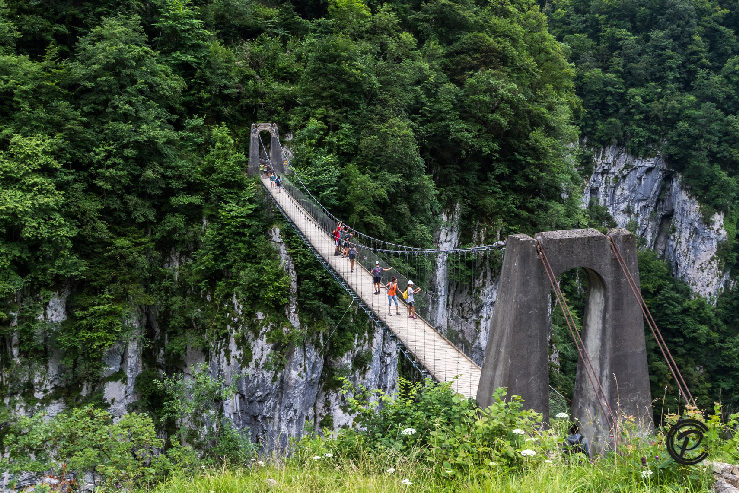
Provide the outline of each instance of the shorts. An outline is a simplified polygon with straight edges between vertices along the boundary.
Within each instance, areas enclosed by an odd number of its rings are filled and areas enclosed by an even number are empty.
[[[349,254],[349,258],[350,260],[354,260],[356,257],[356,255],[353,255]]]
[[[350,242],[349,241],[345,241],[344,243],[344,247],[347,248],[350,246]]]
[[[373,276],[373,283],[381,283],[381,277],[377,276]]]
[[[338,246],[340,245],[340,241],[338,239],[334,239],[335,246],[339,247]]]
[[[398,305],[397,295],[388,295],[388,305],[391,306],[392,304],[393,299],[395,302],[396,308]]]
[[[414,301],[408,301],[405,303],[409,306],[414,306]]]

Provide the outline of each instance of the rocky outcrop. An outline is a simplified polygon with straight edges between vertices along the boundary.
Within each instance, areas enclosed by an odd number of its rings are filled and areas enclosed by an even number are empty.
[[[723,213],[715,213],[706,218],[697,199],[686,190],[679,175],[669,170],[661,156],[650,158],[635,158],[619,147],[611,146],[599,151],[594,158],[595,168],[585,187],[583,198],[583,206],[594,203],[605,207],[618,225],[635,233],[644,241],[646,247],[653,249],[672,266],[673,274],[687,283],[697,294],[715,299],[728,278],[728,274],[722,271],[717,252],[720,245],[727,238]]]
[[[479,254],[474,264],[474,280],[467,283],[456,282],[450,275],[447,255],[439,254],[436,259],[436,268],[432,275],[429,296],[429,322],[480,366],[482,363],[487,342],[490,323],[497,294],[499,272],[490,260],[490,256],[497,253]],[[441,225],[435,236],[436,248],[442,251],[459,248],[459,235],[460,207],[458,203],[451,211],[442,214]],[[473,261],[468,259],[471,266]]]
[[[342,409],[346,397],[339,394],[338,389],[328,387],[323,375],[330,368],[346,376],[352,383],[388,393],[394,392],[397,380],[398,354],[395,341],[373,326],[364,337],[357,337],[353,349],[340,358],[330,359],[325,356],[325,341],[320,337],[276,351],[276,347],[267,341],[267,334],[273,327],[261,322],[266,315],[245,313],[235,295],[228,306],[231,321],[228,340],[216,342],[206,351],[190,349],[184,356],[184,373],[190,373],[197,365],[206,364],[213,376],[235,384],[236,392],[233,398],[223,404],[224,411],[238,429],[248,430],[252,440],[264,445],[268,450],[287,447],[290,438],[300,438],[308,421],[316,429],[320,426],[348,426],[353,418]],[[128,337],[112,346],[104,356],[102,392],[112,414],[116,416],[124,415],[138,398],[134,383],[144,369],[142,334],[145,329],[150,336],[160,337],[154,309],[140,309],[126,322],[129,326]],[[60,400],[49,401],[48,397],[63,384],[61,352],[50,351],[51,357],[39,368],[15,372],[15,377],[31,382],[35,397],[40,402],[47,398],[42,407],[52,417],[65,409],[65,403]],[[278,228],[273,228],[270,233],[284,268],[291,280],[290,293],[285,315],[290,326],[282,329],[306,332],[298,315],[297,278],[294,266]],[[40,316],[51,328],[67,319],[66,300],[70,293],[63,291],[53,296]],[[16,413],[30,413],[41,410],[15,398],[12,402]],[[87,394],[92,389],[82,388],[80,393]],[[11,399],[6,397],[5,404],[11,406]],[[356,357],[361,357],[361,365],[356,364]],[[350,310],[346,318],[354,315]]]
[[[204,354],[197,352],[190,352],[186,361],[188,368],[204,362],[208,364],[212,374],[222,376],[227,383],[236,383],[236,393],[230,401],[224,403],[224,411],[238,429],[247,429],[255,442],[262,444],[268,449],[284,449],[292,438],[300,437],[308,421],[315,428],[328,425],[333,428],[350,424],[352,419],[342,408],[346,398],[333,389],[325,388],[326,383],[321,377],[328,367],[341,370],[352,383],[390,393],[394,392],[397,379],[398,353],[394,342],[379,329],[373,329],[366,339],[357,339],[353,350],[334,361],[324,356],[325,345],[322,340],[301,342],[285,351],[282,367],[276,368],[273,356],[273,346],[266,341],[266,333],[271,327],[263,327],[257,335],[245,329],[239,304],[234,298],[232,334],[228,342],[221,348],[211,352],[211,359],[206,362]],[[294,266],[285,246],[279,228],[272,228],[271,238],[278,250],[283,266],[291,279],[290,295],[285,315],[294,329],[302,330],[297,303],[297,279]],[[368,352],[372,355],[365,368],[353,368],[354,357]],[[245,348],[250,352],[250,361],[246,361]],[[239,332],[242,337],[237,345],[235,336]],[[256,318],[263,319],[263,314],[258,313]]]
[[[735,465],[719,462],[709,462],[708,465],[712,467],[715,481],[713,489],[717,493],[739,493],[739,465]]]

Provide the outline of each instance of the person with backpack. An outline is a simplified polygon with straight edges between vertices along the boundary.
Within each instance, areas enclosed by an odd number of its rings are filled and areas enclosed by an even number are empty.
[[[277,192],[280,193],[281,193],[282,185],[282,181],[280,175],[277,175],[275,180],[275,184],[277,187]]]
[[[343,256],[347,258],[348,254],[350,243],[353,237],[353,235],[350,231],[348,226],[345,226],[345,232],[343,246],[344,250],[343,251]]]
[[[396,315],[400,315],[398,301],[397,297],[398,283],[397,279],[394,275],[389,283],[385,286],[388,290],[388,316],[392,316],[391,311],[392,302],[395,302],[396,311]]]
[[[570,455],[581,453],[589,458],[590,456],[589,443],[587,439],[580,434],[579,425],[577,421],[573,421],[570,426],[568,435],[563,442],[563,449],[565,454]]]
[[[355,271],[354,270],[355,258],[356,260],[357,252],[356,245],[352,243],[349,248],[348,255],[349,261],[350,259],[351,272]]]
[[[404,297],[408,306],[409,318],[416,319],[417,317],[415,312],[414,299],[414,295],[420,292],[421,288],[419,287],[416,288],[412,280],[409,280],[407,289],[404,293]]]
[[[380,293],[380,288],[382,279],[381,278],[383,271],[388,271],[392,269],[392,267],[386,268],[381,268],[379,260],[377,260],[374,267],[371,271],[373,278],[373,285],[376,295]]]

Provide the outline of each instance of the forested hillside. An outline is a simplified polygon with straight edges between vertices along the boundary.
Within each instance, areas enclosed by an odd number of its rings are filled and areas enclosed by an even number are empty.
[[[294,236],[285,239],[297,272],[300,331],[289,324],[286,309],[291,282],[269,237],[270,226],[282,225],[256,183],[244,174],[250,124],[275,121],[308,185],[328,208],[369,234],[418,246],[432,246],[442,212],[461,207],[461,244],[490,243],[511,233],[613,225],[601,209],[581,207],[582,188],[594,146],[616,143],[638,155],[663,154],[709,212],[726,213],[728,240],[722,253],[726,269],[736,266],[736,201],[739,188],[739,5],[734,1],[603,2],[596,0],[559,0],[542,5],[526,0],[484,2],[471,0],[379,1],[134,0],[85,2],[0,0],[0,395],[11,408],[27,409],[53,401],[105,405],[101,385],[124,374],[104,375],[105,352],[133,335],[138,339],[144,364],[135,381],[138,400],[132,407],[160,417],[166,395],[152,381],[181,371],[189,348],[208,352],[227,338],[236,312],[248,331],[268,327],[272,369],[278,375],[290,348],[321,338],[341,321],[347,301]],[[728,288],[714,305],[691,294],[651,252],[641,253],[642,289],[702,407],[719,399],[736,410],[739,397],[732,393],[739,380],[739,293]],[[571,391],[576,354],[555,319],[561,362],[552,375],[564,393]],[[323,358],[341,357],[367,327],[359,316],[344,322]],[[654,346],[649,359],[655,397],[676,394]],[[51,357],[61,360],[60,387],[33,389],[33,380]],[[570,296],[582,296],[582,285],[573,279]]]

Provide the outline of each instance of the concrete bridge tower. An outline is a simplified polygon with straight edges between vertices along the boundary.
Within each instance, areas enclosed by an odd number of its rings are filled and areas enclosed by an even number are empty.
[[[284,157],[280,143],[278,130],[276,124],[268,123],[251,124],[250,147],[248,170],[248,174],[253,176],[259,174],[259,133],[263,131],[269,131],[271,136],[269,161],[271,165],[278,174],[285,174],[284,163]]]
[[[588,275],[589,287],[581,337],[609,404],[616,414],[634,416],[643,429],[652,429],[652,412],[642,311],[611,248],[608,237],[594,229],[546,232],[537,236],[557,277],[572,268],[583,268]],[[524,405],[548,416],[549,314],[551,285],[537,251],[537,240],[520,234],[508,237],[496,304],[476,399],[481,407],[490,406],[492,393],[497,387],[507,387],[509,395],[520,395],[524,400]],[[609,428],[581,359],[578,364],[572,407],[573,416],[580,420],[583,434],[593,441],[597,451],[608,446]],[[618,229],[609,233],[638,284],[637,250],[634,236],[626,230]]]

